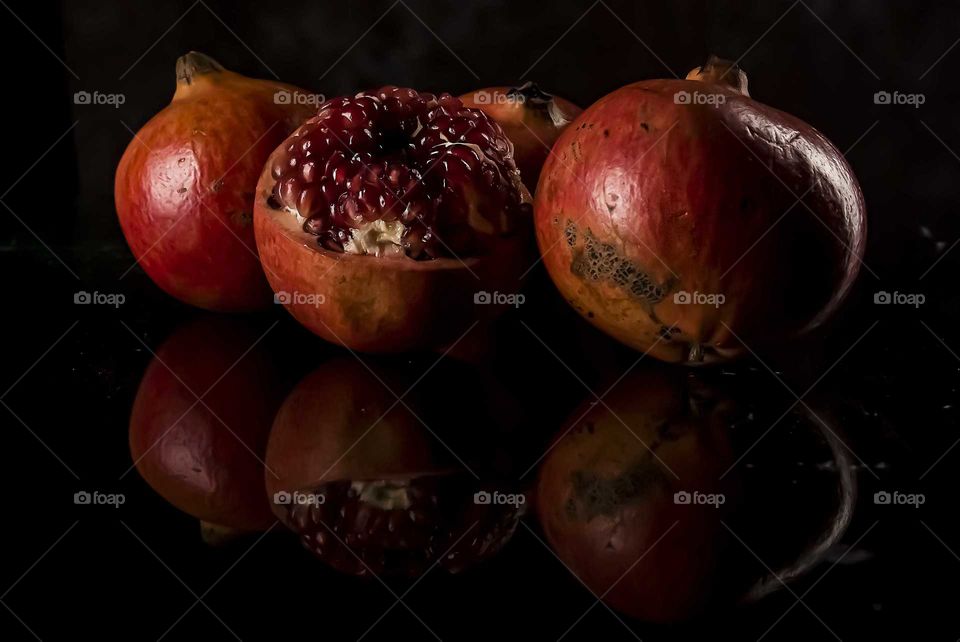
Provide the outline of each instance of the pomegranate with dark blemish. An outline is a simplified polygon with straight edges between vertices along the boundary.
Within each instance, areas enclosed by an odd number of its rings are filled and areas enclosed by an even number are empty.
[[[135,259],[153,281],[168,294],[194,306],[217,311],[243,311],[269,305],[271,295],[257,257],[252,222],[255,186],[266,158],[279,142],[311,114],[303,90],[278,82],[251,79],[229,71],[205,55],[192,52],[177,60],[177,84],[173,100],[134,136],[118,165],[115,181],[115,200],[120,224]]]
[[[524,183],[532,192],[536,189],[541,170],[555,142],[564,130],[583,110],[568,100],[545,92],[532,82],[527,82],[518,87],[492,87],[465,94],[460,97],[465,105],[482,110],[499,123],[514,145],[514,155]]]
[[[328,101],[270,156],[258,185],[254,224],[261,260],[274,291],[291,293],[284,305],[304,326],[331,341],[366,351],[399,351],[441,344],[455,338],[488,309],[473,304],[476,291],[515,291],[530,262],[525,246],[531,225],[529,198],[513,159],[513,145],[495,121],[448,94],[435,95],[392,86]]]
[[[550,546],[575,576],[610,606],[632,617],[659,623],[697,618],[709,612],[760,599],[815,569],[841,540],[851,520],[857,483],[851,457],[835,424],[820,402],[811,401],[814,410],[799,406],[778,380],[755,370],[694,371],[659,365],[635,370],[616,382],[601,406],[593,399],[585,401],[558,435],[538,471],[536,513]]]
[[[727,360],[755,348],[790,339],[821,324],[836,310],[852,286],[863,257],[866,235],[865,203],[857,181],[842,153],[814,128],[792,116],[750,99],[745,74],[729,62],[713,58],[682,80],[649,80],[619,89],[591,106],[562,134],[544,168],[535,202],[536,237],[548,271],[564,298],[596,326],[626,344],[667,361],[694,363]]]

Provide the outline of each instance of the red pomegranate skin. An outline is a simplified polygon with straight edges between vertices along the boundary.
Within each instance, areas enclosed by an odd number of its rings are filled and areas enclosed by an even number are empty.
[[[141,380],[131,413],[129,435],[131,457],[144,480],[175,507],[205,522],[244,531],[263,530],[275,522],[265,495],[263,459],[273,418],[284,397],[283,374],[276,372],[268,352],[257,341],[261,333],[231,318],[212,316],[201,317],[181,328],[160,346]],[[203,396],[203,404],[197,402],[197,396]]]
[[[292,97],[307,92],[278,82],[252,79],[227,71],[202,54],[191,53],[178,60],[177,88],[171,104],[154,116],[132,139],[118,166],[115,184],[115,203],[124,235],[139,264],[161,289],[183,302],[209,310],[233,312],[262,308],[271,302],[271,294],[258,259],[253,230],[253,203],[256,184],[265,161],[274,148],[313,111],[311,107]],[[292,98],[285,102],[275,100],[278,91]]]
[[[564,298],[593,324],[625,344],[669,362],[715,361],[739,356],[749,347],[784,340],[820,324],[834,311],[851,288],[863,256],[866,234],[865,201],[853,172],[840,152],[820,132],[797,118],[750,99],[739,90],[706,80],[648,80],[616,90],[587,109],[561,136],[545,166],[534,204],[537,240],[548,271]],[[723,295],[722,305],[710,300],[698,295]],[[678,94],[694,97],[684,105],[674,98]]]

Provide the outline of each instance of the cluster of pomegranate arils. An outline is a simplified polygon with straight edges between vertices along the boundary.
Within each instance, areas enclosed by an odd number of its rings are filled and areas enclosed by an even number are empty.
[[[513,157],[513,146],[498,124],[479,110],[465,107],[460,99],[444,92],[440,96],[388,85],[376,91],[329,100],[295,132],[284,152],[277,155],[271,171],[276,182],[273,193],[275,204],[297,213],[303,220],[303,230],[319,237],[320,245],[334,251],[428,259],[482,250],[481,238],[509,234],[517,212],[524,208],[523,189]]]
[[[298,533],[305,548],[341,572],[360,576],[384,574],[418,576],[435,563],[451,572],[458,572],[496,554],[514,533],[520,514],[518,508],[507,505],[477,505],[473,503],[473,486],[465,474],[426,475],[407,479],[328,482],[314,489],[311,493],[325,497],[323,502],[286,505],[288,525]]]

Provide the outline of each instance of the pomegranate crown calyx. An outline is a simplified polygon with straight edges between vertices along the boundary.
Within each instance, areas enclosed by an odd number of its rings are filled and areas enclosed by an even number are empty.
[[[204,54],[192,51],[178,58],[176,65],[176,78],[178,83],[182,82],[188,85],[192,83],[195,77],[206,74],[220,72],[224,71],[224,67],[215,60]]]
[[[729,60],[723,59],[715,55],[710,55],[705,64],[693,69],[687,74],[686,79],[725,86],[749,98],[747,76],[737,63]]]
[[[565,113],[560,107],[553,95],[542,90],[533,81],[528,81],[520,86],[512,88],[506,94],[508,99],[516,101],[522,104],[528,105],[538,113],[550,119],[554,126],[561,127],[570,123],[573,119],[570,115]]]

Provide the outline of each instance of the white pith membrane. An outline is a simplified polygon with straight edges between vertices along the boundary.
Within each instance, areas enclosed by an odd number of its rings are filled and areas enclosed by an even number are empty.
[[[409,483],[404,480],[379,480],[375,481],[352,481],[351,490],[364,502],[376,506],[382,510],[406,510],[410,508],[411,502],[409,495]]]

